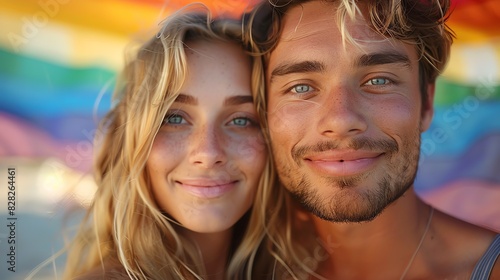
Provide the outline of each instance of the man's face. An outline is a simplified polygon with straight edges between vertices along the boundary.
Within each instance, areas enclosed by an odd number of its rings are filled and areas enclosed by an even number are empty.
[[[282,35],[276,48],[270,55],[267,68],[268,106],[268,120],[273,150],[280,179],[288,190],[312,212],[321,218],[332,221],[364,221],[373,219],[389,204],[401,196],[413,183],[417,168],[420,143],[420,133],[428,127],[432,117],[432,106],[422,106],[418,77],[418,64],[416,51],[412,46],[384,38],[372,31],[361,17],[354,21],[346,21],[346,28],[359,46],[354,46],[348,41],[344,43],[336,21],[335,6],[330,3],[312,1],[290,9],[284,18]]]

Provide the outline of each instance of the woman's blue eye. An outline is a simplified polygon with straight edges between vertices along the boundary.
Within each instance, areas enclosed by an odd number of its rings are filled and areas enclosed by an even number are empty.
[[[384,85],[389,83],[389,80],[385,78],[372,78],[374,79],[370,79],[367,83],[367,84],[372,85]]]
[[[165,123],[172,124],[181,124],[183,121],[184,120],[182,116],[173,114],[174,115],[170,115],[165,119]]]
[[[234,118],[232,121],[233,124],[239,126],[247,126],[249,124],[250,120],[247,118]]]
[[[297,85],[292,88],[292,92],[297,93],[306,93],[310,91],[311,91],[311,86],[304,84],[299,84],[301,85]]]

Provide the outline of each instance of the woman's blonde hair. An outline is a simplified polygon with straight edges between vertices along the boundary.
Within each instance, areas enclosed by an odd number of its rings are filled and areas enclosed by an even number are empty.
[[[206,272],[196,245],[177,231],[178,224],[164,215],[155,202],[151,189],[146,164],[153,142],[167,111],[178,95],[187,75],[185,45],[186,41],[224,41],[238,43],[250,53],[254,52],[246,42],[241,23],[227,19],[212,19],[207,11],[181,11],[162,22],[160,31],[142,46],[125,68],[115,90],[114,99],[116,104],[101,123],[98,147],[94,169],[98,189],[91,205],[70,248],[64,278],[70,279],[96,269],[105,270],[117,263],[124,275],[132,279],[202,279]],[[275,178],[271,154],[269,158],[260,180],[254,205],[247,215],[237,224],[226,275],[226,279],[264,279],[271,275],[275,263],[265,247],[266,230],[285,229],[290,221],[283,189],[275,185]],[[264,87],[263,70],[260,58],[252,57],[252,93],[258,108],[262,108]],[[279,218],[288,215],[286,219]]]

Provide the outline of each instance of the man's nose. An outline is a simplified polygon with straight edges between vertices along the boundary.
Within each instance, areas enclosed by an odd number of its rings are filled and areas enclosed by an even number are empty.
[[[363,101],[361,95],[353,89],[349,88],[349,86],[339,86],[329,92],[325,98],[323,104],[321,104],[317,113],[319,118],[318,129],[319,133],[328,137],[339,138],[351,137],[363,132],[367,129],[368,125],[365,116],[366,106],[363,106]]]

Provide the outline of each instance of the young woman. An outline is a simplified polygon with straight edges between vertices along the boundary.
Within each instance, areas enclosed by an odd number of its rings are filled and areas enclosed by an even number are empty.
[[[278,273],[285,276],[299,268],[305,256],[293,249],[289,236],[291,216],[280,206],[287,204],[282,188],[275,186],[273,169],[268,148],[261,133],[260,122],[254,103],[262,103],[259,92],[264,90],[261,61],[249,55],[252,49],[244,44],[241,23],[220,19],[214,20],[204,11],[177,13],[164,22],[158,34],[142,45],[135,56],[126,66],[115,94],[116,104],[101,125],[102,134],[95,165],[95,175],[98,191],[83,223],[70,247],[64,279],[269,279]]]
[[[253,92],[261,88],[252,86],[251,77],[252,61],[242,48],[239,24],[226,21],[213,21],[205,15],[197,13],[187,13],[175,16],[165,22],[158,34],[141,47],[136,56],[125,68],[122,85],[117,92],[117,103],[107,117],[103,127],[104,135],[96,161],[95,176],[99,188],[85,224],[78,234],[69,255],[66,278],[82,275],[84,279],[101,275],[106,278],[116,275],[136,279],[223,279],[245,274],[243,265],[255,251],[261,234],[245,230],[262,227],[247,226],[248,219],[245,215],[250,209],[259,188],[259,181],[268,182],[269,171],[262,175],[267,163],[267,151],[260,132],[259,121],[253,105]],[[256,235],[249,238],[241,239],[245,234]],[[243,250],[236,250],[240,242]],[[261,185],[260,190],[265,191],[266,186]],[[227,262],[231,255],[233,262]]]

